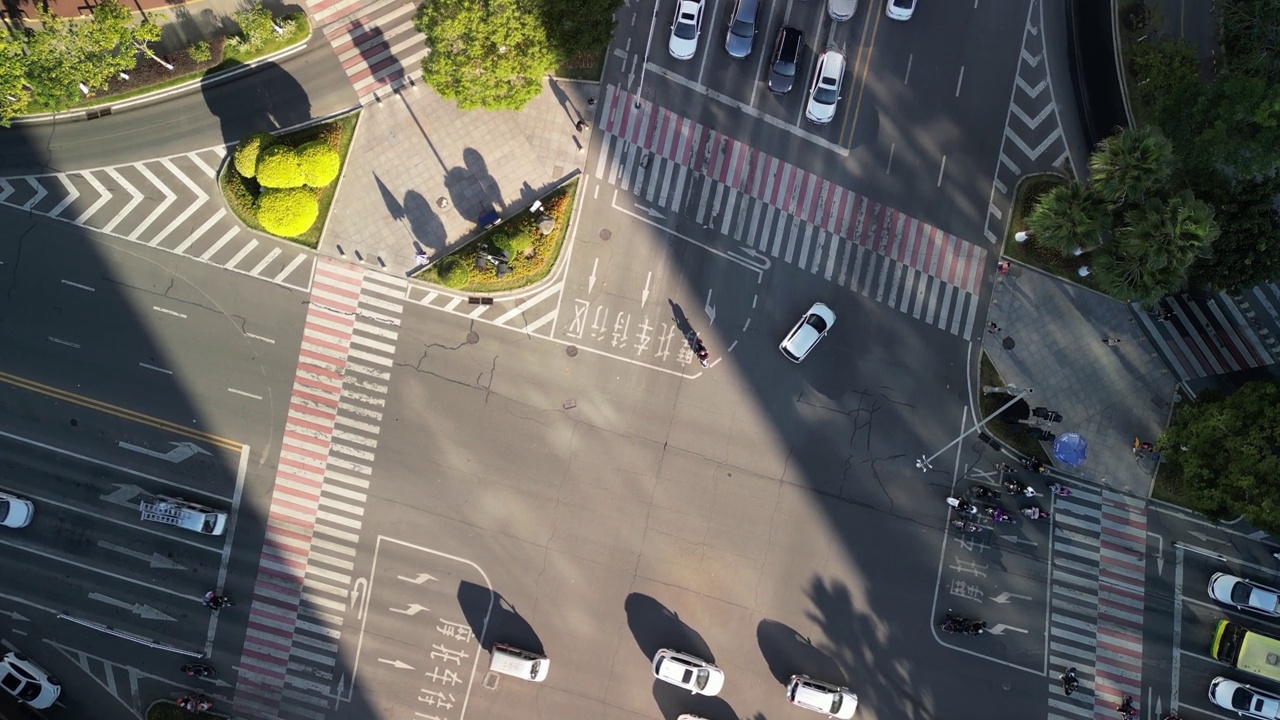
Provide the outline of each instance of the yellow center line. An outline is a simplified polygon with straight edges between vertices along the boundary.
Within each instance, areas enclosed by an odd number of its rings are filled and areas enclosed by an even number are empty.
[[[851,147],[856,127],[871,62],[871,58],[879,25],[884,16],[883,12],[875,13],[875,22],[864,25],[858,52],[858,59],[854,66],[854,75],[857,79],[859,65],[861,65],[861,78],[855,81],[858,87],[857,98],[852,116],[846,115],[846,122],[841,132],[840,144]],[[871,30],[871,42],[866,42],[867,29]],[[865,49],[865,60],[862,58]]]
[[[0,372],[0,382],[104,413],[129,421],[145,425],[185,437],[204,441],[216,446],[233,451],[239,451],[243,445],[239,442],[202,431],[189,428],[177,423],[150,416],[137,412],[11,374]]]

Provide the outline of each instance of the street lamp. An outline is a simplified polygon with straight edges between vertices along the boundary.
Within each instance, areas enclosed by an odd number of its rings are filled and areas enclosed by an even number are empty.
[[[641,98],[648,60],[649,51],[652,41],[653,32],[658,18],[658,7],[659,3],[655,0],[655,5],[652,18],[641,69],[639,84],[636,94],[636,99],[634,105],[635,110],[641,108]]]
[[[1028,388],[1020,393],[1007,403],[999,408],[990,415],[980,421],[973,427],[963,433],[933,455],[927,457],[923,456],[915,463],[918,468],[925,472],[931,469],[931,461],[975,431],[981,428],[992,419],[1028,395],[1032,393],[1034,389]]]

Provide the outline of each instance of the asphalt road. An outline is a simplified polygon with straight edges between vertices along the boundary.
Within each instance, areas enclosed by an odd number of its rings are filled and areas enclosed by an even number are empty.
[[[234,143],[250,132],[288,127],[355,106],[358,100],[328,42],[316,31],[303,51],[226,80],[218,80],[158,103],[133,107],[95,120],[16,126],[0,132],[0,164],[7,174],[61,172],[173,154],[222,143]]]

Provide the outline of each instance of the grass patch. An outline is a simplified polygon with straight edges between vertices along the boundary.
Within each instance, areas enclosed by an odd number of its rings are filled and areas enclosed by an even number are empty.
[[[1051,464],[1051,460],[1039,441],[1024,432],[1029,426],[1007,424],[995,418],[984,426],[984,431],[1003,442],[1007,446],[1024,455],[1037,459],[1046,464]],[[984,351],[981,357],[980,364],[979,389],[987,385],[1001,387],[1007,385]],[[1010,396],[1003,394],[988,395],[979,393],[979,416],[985,419],[1009,401]]]
[[[175,71],[167,71],[146,55],[140,55],[137,67],[128,73],[132,81],[112,80],[107,89],[62,110],[80,110],[109,105],[197,80],[205,79],[278,51],[302,41],[310,35],[311,28],[304,14],[298,13],[287,17],[293,21],[291,30],[252,51],[239,49],[225,43],[226,38],[216,38],[209,44],[221,47],[220,58],[216,53],[213,61],[201,63],[192,61],[183,49],[162,58],[175,67]],[[48,113],[54,111],[33,99],[28,108],[28,114]]]
[[[463,292],[494,293],[514,290],[529,286],[545,278],[555,266],[570,224],[578,182],[575,178],[539,199],[543,204],[542,213],[555,218],[555,229],[545,236],[536,229],[536,219],[531,213],[523,212],[484,233],[418,273],[415,278]],[[512,253],[509,263],[512,271],[500,279],[492,265],[477,270],[476,262],[482,249],[527,244],[529,251]]]
[[[1043,194],[1068,182],[1066,178],[1056,174],[1041,174],[1028,177],[1017,186],[1004,245],[1004,255],[1008,258],[1094,290],[1098,289],[1092,275],[1081,277],[1078,273],[1079,268],[1090,264],[1091,253],[1085,253],[1079,256],[1066,255],[1036,242],[1033,236],[1023,243],[1015,242],[1016,232],[1026,230],[1025,218]]]
[[[146,715],[146,720],[225,720],[225,716],[212,714],[207,712],[192,713],[188,712],[174,703],[166,701],[160,701],[152,704],[148,709]]]
[[[241,222],[255,231],[270,235],[257,221],[254,204],[259,188],[253,179],[240,176],[229,156],[219,179],[219,183],[228,205]],[[324,139],[336,150],[344,167],[359,115],[358,111],[323,124],[307,128],[277,137],[277,144],[295,147],[317,139]],[[287,239],[313,249],[317,247],[340,181],[336,180],[325,187],[316,189],[319,214],[315,223],[301,235]]]

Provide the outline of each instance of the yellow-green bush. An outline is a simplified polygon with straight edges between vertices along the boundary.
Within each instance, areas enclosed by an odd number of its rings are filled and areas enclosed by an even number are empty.
[[[317,188],[327,186],[337,178],[340,167],[340,159],[336,150],[324,139],[318,139],[298,146],[295,151],[306,185]]]
[[[272,146],[275,142],[275,137],[269,133],[263,132],[255,132],[242,139],[238,144],[233,156],[234,168],[242,177],[251,178],[256,177],[260,153],[266,148]]]
[[[264,149],[259,156],[257,171],[257,179],[262,188],[275,188],[279,189],[298,188],[306,184],[304,176],[296,153],[294,149],[285,145],[274,145]]]
[[[441,283],[447,287],[456,289],[464,286],[469,282],[471,266],[460,258],[453,256],[448,256],[439,261],[436,268]]]
[[[319,207],[314,191],[306,188],[274,188],[264,187],[259,196],[255,208],[258,221],[267,232],[285,237],[295,237],[307,231],[315,222],[319,213]]]

